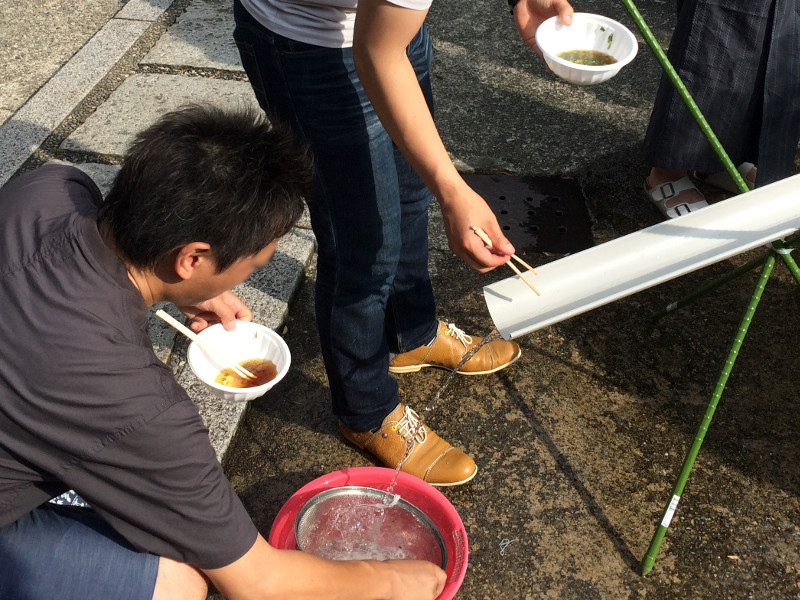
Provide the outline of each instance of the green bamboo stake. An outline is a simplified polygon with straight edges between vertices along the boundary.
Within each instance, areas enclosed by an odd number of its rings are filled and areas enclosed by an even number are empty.
[[[764,259],[764,254],[752,259],[745,264],[722,276],[717,279],[698,288],[693,292],[670,304],[653,314],[652,320],[657,321],[670,313],[691,303],[703,296],[723,286],[737,278],[763,265]]]
[[[791,255],[793,248],[787,245],[782,240],[779,242],[774,242],[773,246],[782,259],[789,270],[796,280],[800,285],[800,268]]]
[[[800,268],[794,260],[789,252],[781,252],[781,257],[786,265],[787,266],[797,282],[800,284]]]
[[[726,170],[732,178],[741,193],[747,193],[749,189],[744,180],[727,154],[677,73],[641,15],[632,0],[621,0],[663,69],[691,114],[708,140]]]
[[[800,284],[800,270],[790,254],[791,250],[782,241],[773,244],[773,249],[764,260],[761,274],[715,387],[691,447],[686,457],[678,479],[674,486],[672,496],[663,514],[662,520],[655,532],[648,550],[642,562],[642,576],[646,575],[652,568],[657,554],[695,461],[712,418],[765,287],[776,260],[776,256],[780,256],[796,280]],[[621,0],[662,68],[728,173],[741,193],[749,192],[749,188],[729,157],[647,25],[632,0]],[[701,292],[683,300],[692,300],[753,268],[752,261],[728,277],[711,284]],[[665,313],[679,306],[666,308]]]
[[[787,240],[780,240],[776,242],[773,242],[773,246],[780,255],[787,267],[794,277],[798,284],[800,284],[800,268],[792,257],[791,252],[799,247],[800,247],[800,232],[797,232]]]
[[[642,562],[642,576],[646,575],[652,568],[661,544],[674,513],[712,418],[746,334],[775,262],[775,252],[767,254],[758,282],[740,323],[739,328],[717,381],[716,385],[692,444],[683,464],[679,477],[674,486],[670,500],[663,514],[661,522],[656,530],[646,554]]]

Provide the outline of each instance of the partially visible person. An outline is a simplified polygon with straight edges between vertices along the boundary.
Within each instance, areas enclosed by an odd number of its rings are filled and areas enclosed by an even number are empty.
[[[209,580],[229,599],[353,599],[433,600],[444,586],[445,573],[427,561],[329,561],[302,552],[272,548],[258,532],[224,474],[195,405],[154,353],[147,332],[147,307],[162,300],[176,304],[199,331],[214,321],[234,329],[237,319],[251,320],[251,312],[229,291],[270,259],[278,241],[299,218],[313,177],[307,150],[287,129],[251,111],[231,112],[196,105],[166,115],[136,138],[105,201],[88,175],[68,165],[47,165],[10,181],[0,192],[0,354],[0,593],[2,600],[173,600],[206,598]],[[74,489],[91,507],[56,506],[47,500]]]
[[[668,52],[668,57],[725,150],[750,189],[777,181],[791,175],[800,137],[800,4],[795,0],[768,0],[761,2],[742,0],[677,0],[678,18]],[[740,192],[665,74],[660,83],[644,145],[645,160],[652,166],[644,185],[647,196],[668,219],[701,209],[709,204],[694,182],[704,182],[732,193]]]
[[[450,249],[476,270],[482,273],[505,263],[514,251],[486,202],[466,184],[455,168],[435,128],[430,74],[432,46],[424,21],[431,0],[234,0],[235,38],[243,64],[258,101],[265,110],[290,124],[310,144],[318,174],[314,191],[308,202],[318,248],[315,311],[322,354],[331,391],[333,412],[346,439],[375,456],[384,465],[396,467],[411,441],[412,450],[402,469],[440,487],[468,483],[478,470],[473,460],[420,422],[417,413],[399,400],[397,382],[391,373],[412,373],[431,366],[455,370],[462,356],[483,340],[438,317],[428,270],[428,207],[433,196],[441,206]],[[496,340],[485,345],[457,371],[464,375],[491,374],[509,366],[522,354],[516,342]],[[567,22],[573,10],[566,0],[522,0],[513,10],[529,44],[539,22],[558,13]],[[491,237],[493,250],[486,247],[471,227],[480,227]]]

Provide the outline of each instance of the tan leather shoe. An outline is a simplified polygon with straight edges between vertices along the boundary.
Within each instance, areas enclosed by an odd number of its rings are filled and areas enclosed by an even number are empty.
[[[360,448],[369,451],[388,467],[395,469],[406,454],[410,439],[413,447],[408,457],[403,463],[401,470],[422,479],[435,486],[454,486],[468,482],[476,475],[477,467],[470,457],[452,446],[424,425],[419,425],[419,417],[417,413],[403,404],[399,404],[384,420],[380,429],[375,432],[356,432],[339,423],[339,427],[345,438]]]
[[[393,373],[403,373],[416,372],[425,367],[435,367],[454,370],[465,353],[481,342],[482,338],[465,335],[463,331],[451,323],[449,324],[439,321],[436,338],[430,345],[422,346],[408,352],[396,355],[390,362],[389,371]],[[516,361],[521,354],[521,349],[516,342],[498,339],[485,344],[456,373],[464,375],[479,375],[488,374],[501,370]]]

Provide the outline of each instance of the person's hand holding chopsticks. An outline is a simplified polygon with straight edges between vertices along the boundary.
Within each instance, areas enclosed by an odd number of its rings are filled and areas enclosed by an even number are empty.
[[[517,261],[530,272],[535,275],[536,273],[535,269],[522,259],[515,254],[512,254],[510,258],[513,259],[507,262],[508,266],[519,276],[522,281],[538,295],[541,295],[538,289],[530,282],[519,268],[515,266],[513,261]],[[472,229],[479,238],[490,248],[492,247],[492,242],[488,235],[484,232],[482,228],[473,226]]]
[[[226,330],[234,330],[237,320],[252,321],[253,315],[249,308],[232,292],[226,291],[218,296],[193,306],[178,306],[179,310],[190,320],[190,329],[195,332],[199,332],[207,327],[220,322]]]
[[[462,180],[458,184],[458,192],[452,192],[447,200],[439,199],[450,249],[469,266],[476,271],[484,273],[506,263],[515,251],[514,247],[503,234],[495,215],[483,199]],[[492,240],[492,247],[488,246],[475,236],[471,226],[480,226]]]

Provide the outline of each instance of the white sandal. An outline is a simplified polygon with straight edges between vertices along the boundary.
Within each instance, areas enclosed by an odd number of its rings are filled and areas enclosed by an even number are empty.
[[[694,170],[693,177],[703,183],[708,184],[728,192],[736,194],[740,193],[739,189],[728,172],[724,170],[715,173],[704,175]],[[754,164],[749,162],[744,162],[737,167],[737,170],[744,180],[750,191],[755,188],[755,181],[748,178],[752,170],[756,168]]]
[[[687,175],[675,181],[667,182],[652,187],[648,189],[647,178],[644,182],[644,190],[650,199],[662,213],[666,217],[672,219],[698,210],[708,206],[704,196],[692,182]],[[667,207],[667,201],[677,196],[682,192],[693,188],[699,194],[702,199],[692,203],[681,203],[671,207]]]

